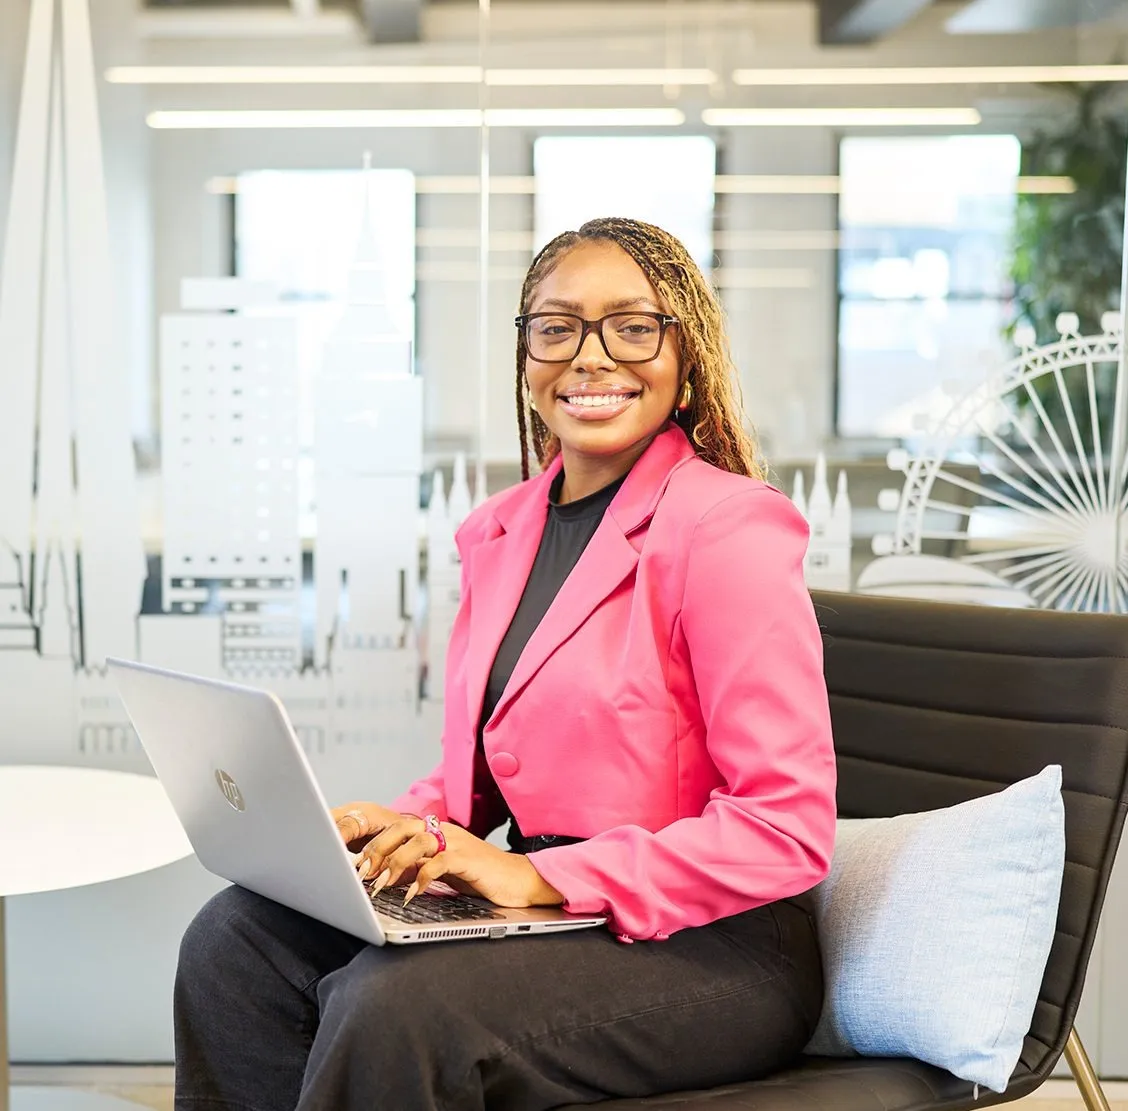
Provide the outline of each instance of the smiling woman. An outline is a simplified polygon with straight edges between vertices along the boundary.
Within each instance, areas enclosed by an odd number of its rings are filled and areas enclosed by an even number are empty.
[[[457,531],[462,596],[448,645],[441,763],[388,806],[356,800],[334,812],[370,895],[415,900],[435,880],[506,908],[550,907],[611,924],[617,943],[603,929],[555,933],[512,947],[483,942],[471,956],[438,944],[388,953],[234,887],[202,910],[185,937],[178,976],[178,1104],[349,1111],[380,1104],[402,1111],[542,1111],[565,1104],[704,1087],[765,1075],[795,1059],[811,1035],[822,1001],[816,931],[801,896],[826,875],[834,833],[834,762],[819,630],[801,572],[808,529],[790,501],[758,478],[753,444],[742,424],[719,306],[681,242],[656,227],[624,218],[593,221],[548,243],[529,269],[518,316],[517,385],[525,480],[475,507]],[[509,852],[485,838],[507,823]],[[529,478],[529,421],[540,473]]]

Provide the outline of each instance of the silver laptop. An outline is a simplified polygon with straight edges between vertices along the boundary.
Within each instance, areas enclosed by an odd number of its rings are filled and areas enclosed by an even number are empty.
[[[495,938],[539,934],[599,926],[604,917],[572,915],[554,908],[508,909],[434,885],[403,908],[403,888],[386,889],[374,897],[359,879],[281,701],[269,692],[110,658],[108,664],[140,740],[203,866],[221,877],[374,944],[406,944],[466,938]]]

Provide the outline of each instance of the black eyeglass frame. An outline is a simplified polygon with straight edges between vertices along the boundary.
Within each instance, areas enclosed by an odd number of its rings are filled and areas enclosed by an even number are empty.
[[[680,323],[678,318],[668,314],[645,311],[629,311],[619,310],[594,320],[587,320],[576,314],[557,312],[548,312],[517,315],[513,321],[521,333],[528,357],[537,362],[549,364],[571,363],[579,354],[589,333],[595,332],[607,356],[618,364],[643,363],[653,361],[661,351],[666,331],[669,327]],[[646,317],[654,320],[661,326],[654,354],[644,358],[634,359],[619,359],[609,351],[602,329],[603,323],[612,317]],[[528,334],[529,323],[535,319],[547,317],[570,319],[580,321],[582,328],[575,351],[568,358],[556,359],[541,359],[531,355]]]

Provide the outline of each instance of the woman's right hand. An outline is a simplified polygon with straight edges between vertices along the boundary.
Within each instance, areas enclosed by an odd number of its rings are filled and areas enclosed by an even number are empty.
[[[372,802],[352,802],[330,810],[339,833],[350,851],[357,852],[372,838],[394,823],[403,819],[404,815]]]

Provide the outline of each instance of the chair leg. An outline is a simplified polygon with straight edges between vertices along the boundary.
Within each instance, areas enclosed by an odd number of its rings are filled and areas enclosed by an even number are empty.
[[[1075,1028],[1070,1031],[1064,1052],[1067,1063],[1078,1087],[1087,1111],[1110,1111],[1109,1104],[1091,1062]]]

